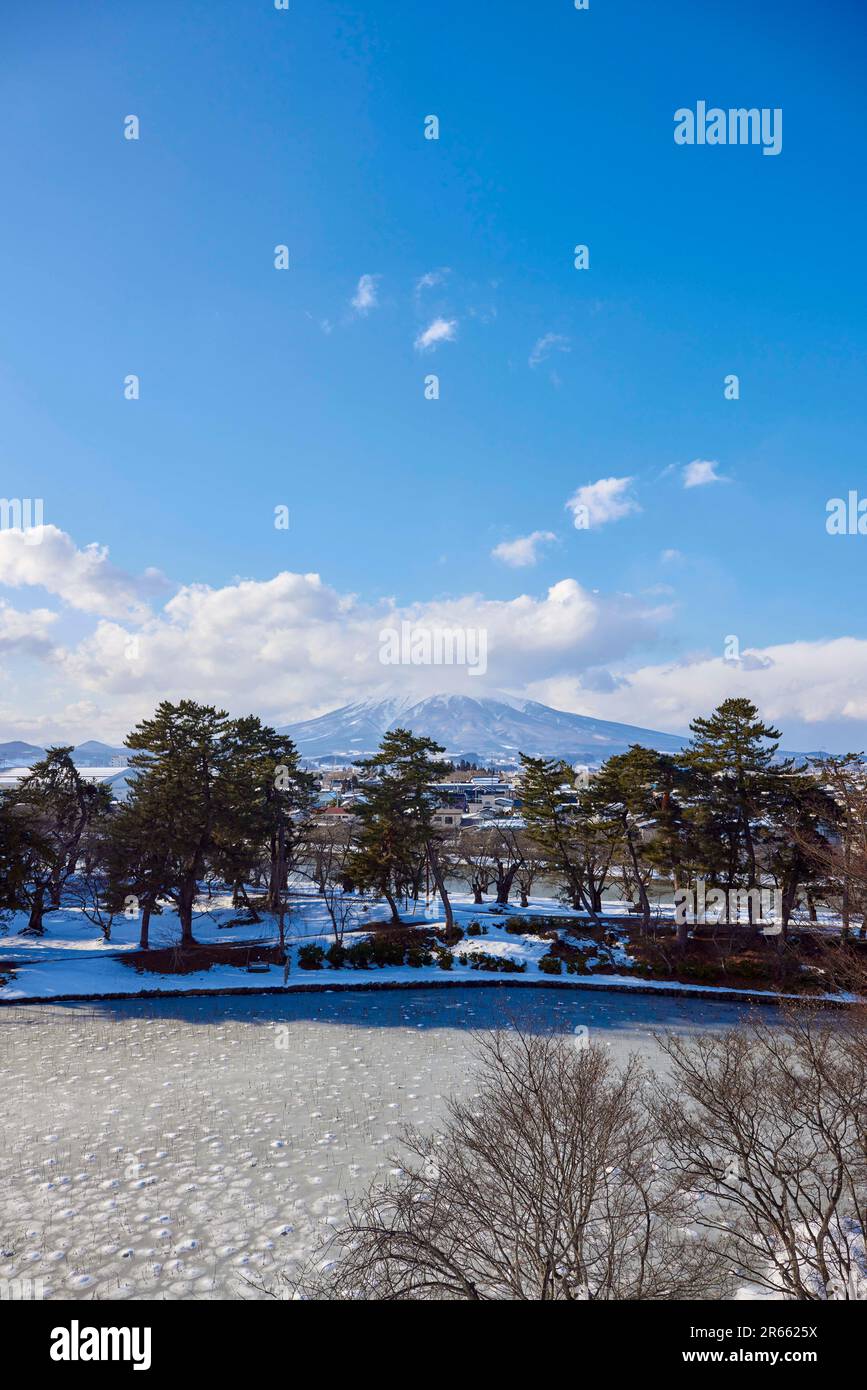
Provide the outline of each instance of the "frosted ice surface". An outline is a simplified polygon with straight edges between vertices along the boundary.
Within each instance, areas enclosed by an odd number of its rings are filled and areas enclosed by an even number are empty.
[[[472,1029],[554,1019],[568,1033],[580,1022],[618,1054],[654,1048],[648,1029],[722,1027],[739,1016],[733,1006],[696,1000],[528,991],[458,989],[401,993],[195,998],[0,1008],[0,1047],[4,1061],[0,1103],[0,1278],[42,1280],[45,1297],[115,1299],[265,1297],[258,1284],[276,1287],[281,1275],[299,1271],[343,1214],[345,1199],[364,1190],[372,1179],[400,1171],[399,1131],[407,1121],[427,1128],[441,1119],[445,1095],[472,1088]]]

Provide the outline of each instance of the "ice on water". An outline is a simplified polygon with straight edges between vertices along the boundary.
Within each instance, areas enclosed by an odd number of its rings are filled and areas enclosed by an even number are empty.
[[[198,998],[5,1008],[0,1011],[0,1044],[4,1061],[0,1108],[0,1280],[31,1280],[43,1297],[112,1299],[261,1297],[316,1256],[322,1239],[343,1217],[346,1198],[399,1169],[399,1130],[406,1122],[429,1126],[442,1117],[444,1096],[472,1085],[472,1031],[532,1018],[538,1025],[554,1017],[567,1032],[580,1022],[619,1052],[652,1047],[651,1028],[723,1025],[735,1017],[726,1006],[618,996],[584,999],[568,993],[525,991],[518,1001],[497,990],[456,989],[413,993],[329,994],[272,998]]]

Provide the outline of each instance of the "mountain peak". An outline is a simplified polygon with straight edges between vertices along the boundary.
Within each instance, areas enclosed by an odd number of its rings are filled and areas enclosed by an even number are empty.
[[[678,751],[687,740],[678,736],[560,711],[540,703],[497,692],[476,696],[441,692],[418,699],[394,696],[347,705],[316,718],[284,726],[279,731],[292,737],[304,757],[313,760],[356,760],[375,751],[387,730],[406,726],[419,736],[429,737],[444,746],[449,756],[514,764],[521,752],[537,756],[561,757],[570,761],[597,762],[638,742],[665,751]]]

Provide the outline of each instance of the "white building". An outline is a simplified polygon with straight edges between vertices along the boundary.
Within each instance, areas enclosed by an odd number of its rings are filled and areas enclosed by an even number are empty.
[[[109,784],[114,800],[123,801],[127,798],[131,779],[137,775],[136,769],[126,766],[92,767],[80,766],[77,771],[84,782]],[[15,789],[23,779],[29,775],[32,769],[26,766],[20,766],[0,770],[0,794],[6,791]]]

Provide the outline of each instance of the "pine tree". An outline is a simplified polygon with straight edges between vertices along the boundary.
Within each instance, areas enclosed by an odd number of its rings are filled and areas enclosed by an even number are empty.
[[[762,721],[755,705],[746,698],[731,698],[723,702],[709,718],[697,718],[689,725],[693,736],[685,761],[702,779],[703,815],[706,835],[729,848],[724,872],[727,894],[741,879],[748,891],[759,886],[757,840],[773,791],[780,778],[790,775],[793,761],[776,758],[780,731]],[[752,901],[750,897],[750,913],[752,921]]]
[[[651,913],[647,885],[653,871],[653,860],[648,851],[658,827],[667,785],[670,781],[670,767],[662,754],[634,743],[628,751],[608,758],[586,792],[584,800],[588,810],[618,838],[624,855],[624,878],[632,877],[638,895],[643,931],[649,929]]]
[[[602,890],[610,856],[610,846],[603,843],[581,800],[571,788],[574,773],[566,762],[520,754],[522,773],[520,787],[524,820],[531,839],[541,852],[547,869],[563,879],[567,896],[573,908],[587,911],[593,922],[597,924]]]
[[[843,812],[828,789],[820,785],[811,772],[801,768],[775,780],[768,797],[768,825],[763,846],[762,862],[778,883],[781,897],[780,946],[784,943],[790,920],[800,890],[826,884],[833,843],[838,841]]]
[[[171,892],[173,853],[170,822],[150,814],[151,800],[147,795],[136,794],[134,787],[127,801],[118,806],[111,820],[106,845],[107,894],[109,906],[114,912],[127,914],[133,902],[140,919],[140,949],[147,950],[150,944],[149,932],[152,915],[161,915],[162,909],[160,899]]]
[[[445,751],[431,739],[416,737],[406,729],[387,731],[376,754],[359,765],[373,779],[365,787],[365,799],[358,808],[361,824],[356,848],[350,860],[350,873],[359,886],[373,888],[388,900],[394,922],[400,922],[397,899],[404,887],[416,878],[419,858],[426,858],[443,904],[447,936],[454,933],[454,917],[439,859],[439,840],[431,820],[436,801],[429,784],[441,780],[450,769],[432,756]]]
[[[163,700],[151,718],[143,721],[127,736],[126,746],[134,751],[129,764],[139,771],[130,790],[130,804],[141,823],[149,826],[154,843],[167,847],[162,892],[176,903],[184,947],[195,944],[192,932],[193,913],[200,881],[217,834],[229,743],[226,738],[228,719],[226,712],[185,699],[176,705]]]
[[[220,812],[215,832],[214,867],[225,881],[232,884],[235,903],[253,910],[246,894],[245,884],[257,871],[263,860],[267,863],[267,910],[278,912],[287,886],[287,875],[303,831],[303,812],[307,809],[312,791],[312,778],[299,768],[299,756],[293,741],[265,724],[255,715],[232,720],[225,731],[225,764],[220,786]]]
[[[83,839],[97,817],[107,815],[111,797],[106,787],[83,780],[71,758],[72,745],[49,748],[45,757],[37,762],[16,788],[5,795],[2,806],[2,849],[0,853],[0,906],[29,912],[27,931],[42,935],[44,912],[61,905],[63,887],[75,871]]]

